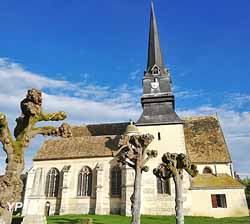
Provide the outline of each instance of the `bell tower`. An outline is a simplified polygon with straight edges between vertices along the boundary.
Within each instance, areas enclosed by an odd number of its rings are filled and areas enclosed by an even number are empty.
[[[166,124],[179,124],[183,122],[178,116],[175,111],[175,101],[174,96],[172,91],[171,80],[170,74],[167,68],[165,68],[162,52],[160,45],[159,37],[156,20],[153,3],[152,1],[151,5],[150,26],[148,48],[148,55],[147,68],[144,73],[143,84],[143,95],[141,98],[141,103],[143,108],[143,112],[140,118],[136,123],[137,126],[143,125]]]

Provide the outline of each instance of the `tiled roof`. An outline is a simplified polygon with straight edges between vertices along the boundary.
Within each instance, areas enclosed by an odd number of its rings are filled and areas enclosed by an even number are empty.
[[[38,152],[34,159],[35,160],[54,160],[63,159],[80,158],[103,157],[112,157],[112,151],[116,149],[120,138],[120,136],[85,136],[83,137],[75,137],[67,139],[61,139],[51,140],[45,141],[41,148]]]
[[[216,176],[212,174],[198,174],[196,177],[192,178],[191,189],[222,189],[229,188],[227,189],[240,188],[244,188],[244,186],[238,181],[230,176],[226,174],[219,174]]]
[[[184,128],[185,140],[187,152],[190,158],[193,163],[213,163],[215,162],[220,163],[224,163],[231,162],[230,154],[229,154],[228,150],[220,124],[217,118],[213,116],[204,116],[202,117],[195,117],[185,118]]]
[[[96,136],[115,135],[121,135],[125,132],[126,128],[129,123],[130,122],[125,122],[123,123],[112,123],[100,124],[96,124],[81,126],[73,126],[72,128],[73,136],[75,137],[92,136]]]

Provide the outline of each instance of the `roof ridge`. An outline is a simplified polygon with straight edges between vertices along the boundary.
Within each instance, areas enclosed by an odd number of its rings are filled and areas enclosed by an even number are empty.
[[[119,134],[117,135],[95,135],[97,136],[87,135],[83,136],[79,137],[79,136],[67,138],[56,138],[45,140],[42,144],[43,146],[43,144],[55,141],[63,141],[77,139],[92,138],[100,138],[111,137],[120,136]]]
[[[123,124],[127,124],[128,123],[129,125],[129,121],[125,122],[119,122],[105,123],[89,124],[85,124],[84,126],[90,126],[103,125],[112,125]]]
[[[187,116],[181,117],[181,119],[186,120],[195,120],[209,118],[216,118],[214,119],[218,120],[218,116],[215,114],[211,114],[209,115],[199,115]]]

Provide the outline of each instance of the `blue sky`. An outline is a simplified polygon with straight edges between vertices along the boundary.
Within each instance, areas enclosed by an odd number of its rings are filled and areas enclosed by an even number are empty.
[[[73,124],[118,121],[126,121],[130,118],[137,119],[141,111],[140,103],[141,87],[141,81],[146,64],[149,23],[149,1],[116,0],[100,1],[95,0],[69,1],[16,1],[9,0],[0,2],[0,25],[1,29],[0,48],[0,110],[8,114],[11,126],[15,126],[13,120],[19,115],[18,101],[25,96],[27,88],[35,87],[43,90],[45,99],[44,109],[51,111],[62,109],[69,113],[69,121]],[[176,99],[176,108],[180,115],[184,116],[210,114],[217,113],[221,121],[229,148],[232,154],[236,170],[243,175],[250,175],[249,165],[250,161],[249,151],[250,147],[250,91],[249,87],[250,77],[250,12],[250,4],[248,0],[177,1],[155,0],[155,8],[162,47],[166,64],[171,71]],[[28,168],[31,164],[31,159],[41,143],[42,138],[35,139],[26,154]],[[5,157],[0,152],[0,158]]]

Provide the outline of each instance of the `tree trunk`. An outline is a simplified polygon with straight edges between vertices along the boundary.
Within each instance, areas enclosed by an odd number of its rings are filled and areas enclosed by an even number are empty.
[[[12,203],[20,202],[21,197],[21,193],[23,189],[23,185],[22,181],[20,177],[24,167],[23,157],[21,155],[21,159],[13,154],[9,154],[11,155],[8,155],[8,163],[6,167],[5,175],[0,178],[0,215],[0,224],[11,224],[12,219],[13,207],[11,212],[10,210],[9,212],[9,206],[14,204]]]
[[[0,224],[11,224],[12,218],[12,212],[11,212],[7,210],[2,210],[2,212],[0,218]]]
[[[140,224],[140,220],[141,198],[141,184],[142,172],[140,166],[137,165],[135,172],[134,190],[134,192],[131,199],[132,205],[132,220],[131,224]]]
[[[182,176],[179,174],[177,174],[173,176],[174,181],[175,185],[175,199],[176,207],[175,205],[176,217],[176,224],[184,224],[184,213],[183,206],[182,183]]]

